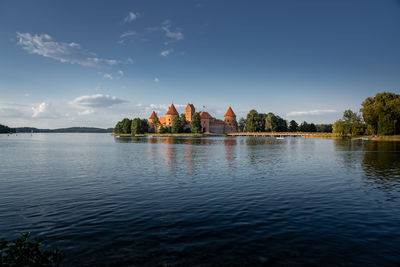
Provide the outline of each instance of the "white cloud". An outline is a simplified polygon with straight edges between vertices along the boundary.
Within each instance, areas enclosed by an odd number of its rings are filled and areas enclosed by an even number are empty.
[[[299,111],[294,111],[287,113],[287,116],[290,117],[295,116],[312,115],[320,115],[332,113],[337,113],[337,111],[335,110],[328,109],[320,110],[316,109],[318,110]]]
[[[66,116],[67,115],[62,115],[54,109],[53,105],[49,102],[43,102],[39,104],[32,107],[32,118],[44,118],[51,119],[58,118]]]
[[[128,23],[133,21],[137,19],[138,14],[136,14],[133,12],[129,12],[128,14],[124,19],[124,23]]]
[[[120,35],[120,38],[124,38],[135,35],[137,33],[133,31],[129,31],[129,32],[124,33]]]
[[[159,83],[159,78],[157,77],[155,77],[153,81],[156,83]]]
[[[123,103],[127,102],[127,101],[120,99],[114,96],[99,94],[94,94],[96,95],[85,96],[81,96],[74,99],[74,100],[70,103],[79,107],[88,108],[103,108],[110,107],[114,105]]]
[[[160,55],[164,56],[164,57],[169,55],[169,54],[173,52],[173,49],[168,49],[166,50],[161,52]]]
[[[171,31],[171,22],[168,20],[166,20],[162,25],[161,29],[165,31],[166,37],[177,40],[178,41],[184,39],[184,36],[181,29],[177,28],[175,32],[173,31]]]
[[[93,113],[95,111],[92,109],[86,109],[82,111],[77,112],[79,113],[77,114],[81,116],[84,115],[88,115]]]
[[[29,93],[25,93],[24,95],[25,97],[29,97],[31,95]]]
[[[111,75],[107,73],[106,72],[103,76],[103,77],[108,79],[113,80],[113,79],[112,75]]]
[[[95,53],[89,52],[81,48],[79,44],[73,42],[67,43],[53,41],[52,37],[47,34],[39,34],[21,33],[17,32],[18,45],[22,47],[25,50],[32,54],[35,54],[54,59],[64,63],[77,64],[84,66],[93,67],[99,67],[103,65],[108,65],[112,66],[118,64],[118,61],[113,59],[107,59],[99,58]]]
[[[123,77],[124,76],[124,72],[122,70],[118,70],[117,73],[117,77],[118,79]]]
[[[35,118],[42,114],[46,112],[48,107],[48,103],[44,102],[43,102],[37,106],[32,107],[33,113],[32,117]]]

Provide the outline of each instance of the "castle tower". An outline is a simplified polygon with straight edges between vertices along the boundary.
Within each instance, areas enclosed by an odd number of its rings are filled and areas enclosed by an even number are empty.
[[[195,112],[195,108],[193,104],[188,104],[185,110],[185,117],[187,122],[191,122],[192,117]]]
[[[158,118],[157,114],[155,112],[154,110],[149,118],[149,124],[152,124],[153,120],[157,120]]]
[[[237,130],[237,126],[236,115],[233,111],[231,107],[230,106],[224,116],[225,130],[225,132],[236,132]]]
[[[175,116],[179,116],[179,114],[176,109],[174,105],[172,103],[168,110],[166,114],[166,120],[165,122],[166,126],[171,126],[172,124],[172,122]]]

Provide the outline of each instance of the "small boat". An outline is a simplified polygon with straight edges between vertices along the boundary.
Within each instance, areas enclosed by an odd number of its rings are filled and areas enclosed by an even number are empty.
[[[282,136],[279,136],[275,138],[279,140],[283,140],[286,139]]]
[[[369,137],[362,137],[362,140],[371,140],[371,138]]]

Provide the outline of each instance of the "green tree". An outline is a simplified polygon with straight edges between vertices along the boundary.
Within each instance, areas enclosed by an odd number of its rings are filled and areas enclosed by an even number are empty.
[[[134,118],[131,123],[131,134],[140,134],[141,130],[140,125],[141,127],[141,119],[139,118]]]
[[[400,95],[395,94],[387,92],[379,93],[374,97],[370,97],[366,98],[362,104],[361,112],[364,120],[367,125],[367,128],[370,133],[373,134],[387,135],[399,133],[400,127]]]
[[[189,128],[188,126],[188,122],[187,122],[185,114],[181,114],[180,117],[182,130],[180,131],[184,132],[187,131],[188,127]]]
[[[141,119],[140,128],[141,133],[144,134],[142,133],[147,133],[149,129],[149,124],[147,119]]]
[[[148,132],[149,125],[147,120],[145,119],[135,118],[132,120],[131,127],[131,133],[134,134],[143,134],[147,132]]]
[[[312,124],[309,124],[309,132],[316,132],[317,130],[317,129],[314,123],[310,123]]]
[[[123,133],[122,122],[121,121],[117,122],[117,123],[114,128],[114,133],[117,134],[121,134]]]
[[[250,132],[258,132],[265,131],[265,123],[267,115],[268,114],[263,113],[259,113],[255,110],[253,109],[252,111],[251,109],[247,115],[246,120],[245,126],[246,125],[245,131]]]
[[[238,131],[241,132],[245,131],[246,125],[246,120],[244,118],[240,118],[238,122]]]
[[[179,116],[175,116],[173,119],[171,129],[172,133],[181,133],[182,131],[181,118],[180,120]]]
[[[132,121],[127,118],[124,118],[121,123],[122,125],[122,133],[125,134],[130,134],[131,132],[131,125]]]
[[[265,119],[265,131],[268,132],[274,132],[276,131],[278,122],[277,121],[277,117],[272,113],[268,113]]]
[[[316,124],[317,132],[331,133],[332,131],[332,124]]]
[[[352,136],[357,135],[361,135],[365,133],[366,126],[365,125],[362,121],[362,120],[361,116],[351,110],[345,110],[342,119],[335,122],[333,126],[333,132],[342,135],[348,135]]]
[[[333,133],[336,133],[342,136],[345,135],[345,129],[344,122],[342,120],[338,120],[333,124],[332,129],[333,127]]]
[[[258,119],[258,113],[257,111],[253,109],[252,111],[251,109],[247,115],[246,120],[246,131],[249,132],[255,132],[257,131]]]
[[[292,120],[291,120],[289,124],[289,131],[292,132],[297,132],[299,127],[296,121]]]
[[[201,131],[201,120],[200,116],[198,112],[195,112],[192,117],[191,124],[192,132],[195,133],[200,133]]]
[[[302,132],[309,132],[310,126],[309,128],[309,124],[305,121],[301,123],[299,127],[299,131]]]

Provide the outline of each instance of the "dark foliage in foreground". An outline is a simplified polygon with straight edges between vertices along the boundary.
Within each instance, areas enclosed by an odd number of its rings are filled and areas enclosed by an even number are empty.
[[[44,250],[40,249],[41,244],[42,240],[34,237],[32,241],[29,233],[24,233],[21,237],[10,242],[3,238],[0,241],[0,266],[55,266],[59,266],[61,262],[64,255],[58,249],[48,250]]]

